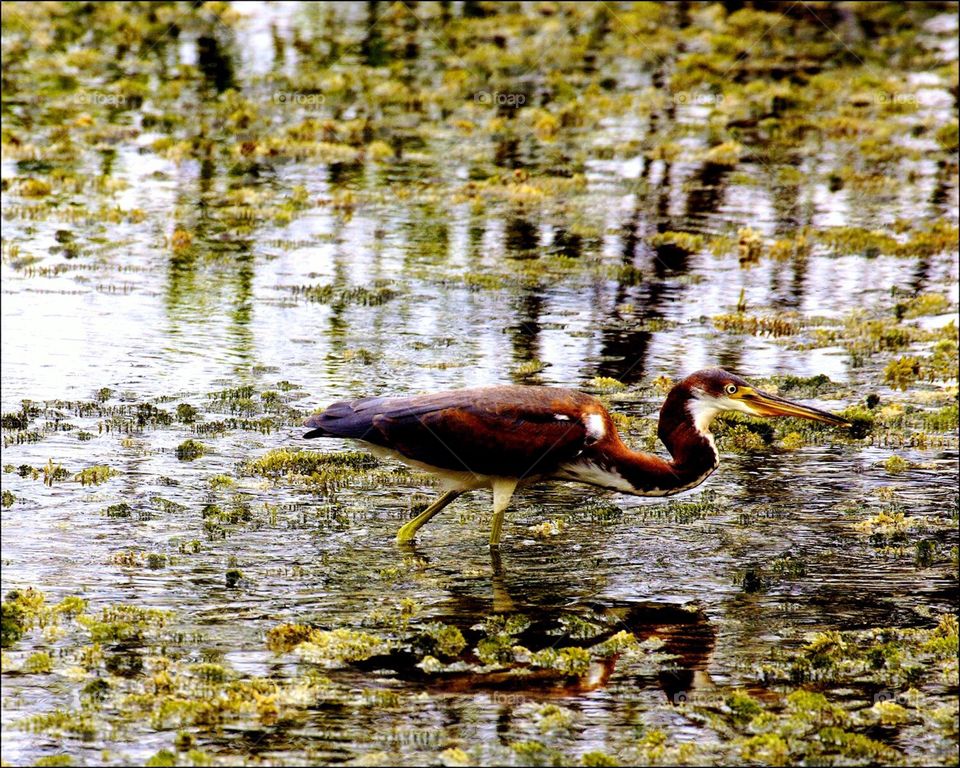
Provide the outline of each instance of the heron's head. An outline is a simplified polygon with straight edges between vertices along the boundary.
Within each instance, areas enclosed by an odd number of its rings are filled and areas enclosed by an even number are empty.
[[[756,416],[788,416],[813,420],[839,426],[851,426],[846,420],[831,413],[784,399],[755,388],[742,378],[719,368],[698,371],[684,379],[675,388],[688,398],[687,407],[699,431],[706,431],[715,416],[724,411],[736,411]]]

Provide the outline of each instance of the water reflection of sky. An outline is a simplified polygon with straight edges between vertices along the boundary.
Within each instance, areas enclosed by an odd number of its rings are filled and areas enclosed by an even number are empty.
[[[615,282],[547,284],[537,294],[536,316],[524,316],[524,297],[513,290],[471,291],[406,280],[404,295],[380,307],[349,307],[344,338],[330,337],[331,307],[295,301],[286,287],[335,280],[345,274],[352,285],[397,279],[418,243],[404,232],[390,235],[390,222],[357,215],[343,227],[322,212],[305,216],[286,228],[265,231],[258,239],[252,290],[253,312],[241,331],[250,348],[237,347],[238,326],[230,322],[231,298],[222,265],[208,266],[209,288],[199,292],[200,305],[172,306],[164,295],[156,243],[164,233],[117,232],[117,239],[131,243],[123,260],[139,271],[120,273],[120,291],[104,288],[97,273],[28,279],[4,264],[4,408],[9,408],[22,397],[81,399],[103,385],[148,393],[207,390],[216,379],[236,377],[245,363],[295,367],[301,384],[333,396],[341,384],[322,362],[338,346],[368,348],[399,364],[413,341],[444,344],[431,350],[433,359],[471,360],[470,366],[407,371],[416,378],[390,379],[389,386],[414,389],[507,380],[517,361],[504,346],[505,328],[543,326],[528,354],[548,365],[542,377],[549,383],[575,384],[594,374],[604,350],[604,325],[620,304],[633,303],[640,311],[655,290],[658,316],[677,325],[651,332],[641,365],[644,373],[674,375],[717,362],[719,334],[713,329],[711,317],[734,310],[742,293],[748,307],[770,307],[816,317],[839,319],[853,307],[875,306],[889,300],[891,288],[917,282],[947,286],[953,302],[957,299],[956,261],[935,258],[921,277],[914,261],[892,257],[812,256],[801,265],[768,260],[743,270],[734,256],[692,256],[684,279],[665,278],[658,287],[638,286],[623,291]],[[739,337],[739,353],[728,363],[751,375],[823,373],[844,382],[850,377],[848,358],[836,349],[792,350],[772,338]],[[449,266],[455,270],[463,263],[470,221],[450,219]],[[501,222],[484,223],[485,260],[502,257]],[[171,198],[171,185],[164,182],[141,194],[164,206]],[[607,236],[602,251],[615,253],[623,248],[620,236]],[[652,253],[638,261],[641,270],[655,272],[657,256]],[[303,248],[274,248],[269,244],[278,239],[304,242]]]
[[[713,331],[709,317],[733,310],[742,294],[749,307],[838,318],[854,307],[883,306],[892,287],[908,285],[915,290],[946,286],[955,301],[958,269],[953,255],[932,259],[919,266],[909,259],[814,256],[803,261],[768,261],[742,270],[734,256],[695,255],[681,265],[666,265],[642,246],[631,259],[650,279],[627,289],[613,282],[542,284],[535,292],[514,290],[470,292],[404,274],[431,237],[444,236],[443,268],[448,274],[501,263],[519,234],[536,248],[551,249],[565,236],[548,217],[525,219],[499,205],[478,218],[464,204],[435,207],[424,216],[387,193],[382,205],[356,211],[348,222],[328,207],[312,210],[285,227],[261,226],[251,241],[252,276],[245,297],[230,294],[240,286],[231,264],[202,264],[186,297],[171,297],[164,238],[197,216],[191,209],[207,187],[197,161],[171,162],[143,150],[161,135],[142,132],[134,146],[119,146],[112,174],[126,182],[115,203],[148,211],[147,225],[110,225],[108,239],[121,245],[119,254],[103,248],[103,258],[137,270],[109,277],[82,271],[53,278],[27,277],[4,264],[4,408],[23,398],[83,398],[99,386],[132,387],[145,394],[209,389],[215,380],[235,378],[253,364],[296,367],[303,383],[325,400],[344,390],[343,369],[327,360],[342,348],[361,347],[382,356],[379,374],[357,380],[358,386],[410,390],[507,380],[515,366],[536,359],[544,363],[542,382],[573,385],[601,372],[634,378],[662,373],[673,376],[718,361],[752,375],[825,373],[836,380],[850,381],[849,360],[837,349],[794,350],[767,338],[744,337],[732,349]],[[780,187],[768,159],[749,155],[732,183],[729,171],[649,160],[641,153],[620,160],[586,159],[586,204],[601,232],[595,255],[609,263],[623,259],[635,238],[672,228],[719,234],[747,224],[770,238],[800,226],[883,226],[892,220],[955,214],[957,193],[931,161],[907,162],[900,170],[912,179],[881,198],[814,183]],[[275,34],[290,34],[296,25],[324,25],[328,11],[298,9],[294,4],[254,4],[237,6],[247,21],[234,44],[241,71],[252,83],[272,70]],[[320,281],[364,285],[379,279],[402,282],[402,296],[381,307],[345,309],[342,322],[329,307],[293,300],[287,287]],[[379,185],[378,172],[341,175],[307,162],[277,167],[268,182],[288,189],[302,184],[315,200],[340,187]],[[626,137],[638,138],[657,127],[646,115],[602,122],[590,136],[597,146]],[[950,109],[951,99],[935,78],[916,72],[922,116],[935,121]],[[629,318],[610,325],[624,303],[638,307],[637,322],[653,317],[676,325],[631,335]],[[828,143],[814,165],[806,159],[800,169],[812,179],[848,160]],[[398,377],[385,371],[408,358],[441,363],[441,351],[470,364],[445,368],[406,367]],[[55,222],[37,222],[30,238],[37,253],[51,250]],[[693,103],[677,107],[675,121],[698,126],[710,113],[704,105]],[[454,188],[469,176],[469,166],[453,160],[439,182]],[[196,42],[185,36],[176,49],[182,64],[197,64]],[[341,11],[344,22],[363,30],[365,13],[357,6]],[[438,179],[440,163],[420,169],[411,162],[412,178]],[[624,89],[647,87],[622,71]],[[300,64],[292,47],[283,66],[292,71]],[[413,354],[413,343],[433,348],[435,355]],[[295,249],[273,245],[291,239],[306,244]],[[398,180],[404,178],[403,166],[388,171]],[[929,149],[930,139],[917,139],[917,148]],[[702,140],[692,136],[682,141],[702,147]],[[8,161],[3,173],[17,173]]]

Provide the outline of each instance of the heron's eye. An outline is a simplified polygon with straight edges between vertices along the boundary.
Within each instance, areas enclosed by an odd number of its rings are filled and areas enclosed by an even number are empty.
[[[736,393],[738,389],[736,385],[732,383],[726,385],[725,390],[727,394],[732,395]]]

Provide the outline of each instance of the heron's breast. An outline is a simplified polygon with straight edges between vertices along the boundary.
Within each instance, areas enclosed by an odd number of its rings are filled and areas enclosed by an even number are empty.
[[[561,480],[568,480],[585,483],[604,488],[629,493],[635,493],[633,486],[620,474],[614,469],[606,467],[589,460],[579,460],[560,465],[554,473],[554,477]]]

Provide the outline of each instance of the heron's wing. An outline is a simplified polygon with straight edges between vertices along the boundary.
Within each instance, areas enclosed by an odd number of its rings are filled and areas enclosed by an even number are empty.
[[[533,387],[494,387],[440,393],[408,398],[371,398],[334,404],[323,413],[310,419],[307,424],[316,428],[312,434],[351,437],[393,449],[409,459],[453,471],[468,471],[479,474],[521,477],[551,472],[559,464],[572,459],[584,449],[588,439],[586,427],[581,419],[583,402],[595,403],[593,399],[571,390]]]

